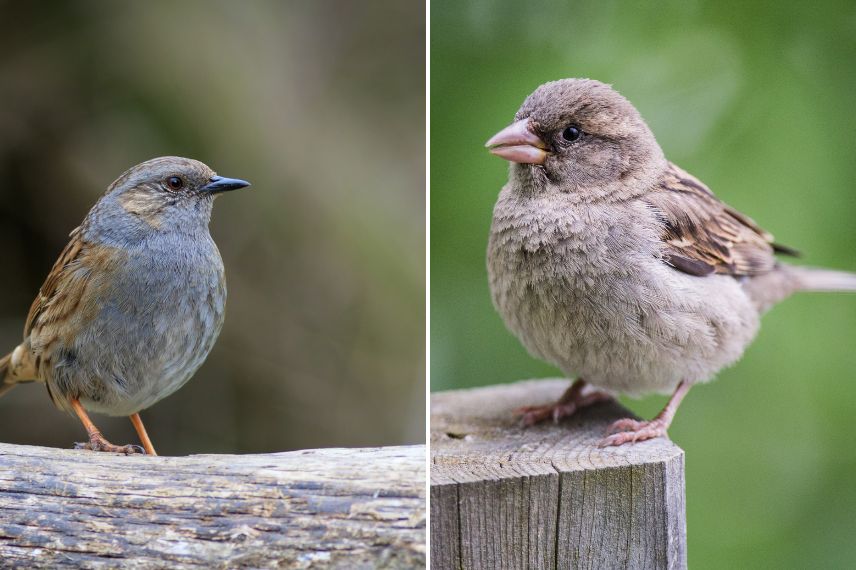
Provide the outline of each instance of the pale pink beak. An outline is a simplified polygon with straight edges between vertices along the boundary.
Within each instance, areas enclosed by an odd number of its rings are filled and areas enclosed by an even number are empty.
[[[486,146],[492,154],[512,162],[524,164],[543,164],[547,158],[546,145],[530,128],[528,119],[522,119],[503,129],[487,141]]]

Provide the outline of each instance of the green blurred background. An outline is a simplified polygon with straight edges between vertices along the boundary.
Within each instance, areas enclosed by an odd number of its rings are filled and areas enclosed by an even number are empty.
[[[706,182],[723,200],[747,213],[784,243],[804,251],[803,263],[856,270],[856,45],[856,7],[850,2],[662,2],[630,3],[606,0],[585,2],[431,1],[431,383],[432,391],[557,375],[558,371],[531,358],[505,328],[490,303],[484,260],[492,207],[507,174],[507,163],[486,153],[483,142],[509,123],[522,100],[541,83],[565,77],[592,77],[612,84],[640,109],[669,158]],[[693,389],[683,405],[669,434],[686,451],[689,558],[690,568],[755,567],[825,568],[851,566],[856,562],[856,447],[853,442],[856,407],[856,296],[803,294],[787,301],[765,316],[760,336],[737,366],[723,372],[715,383]],[[662,396],[624,402],[643,417],[653,416],[666,401]]]
[[[229,292],[224,330],[207,362],[183,389],[141,414],[159,452],[164,454],[277,451],[325,446],[382,445],[424,442],[425,402],[425,5],[392,0],[352,1],[13,2],[0,0],[0,271],[0,351],[19,344],[27,309],[70,233],[109,184],[130,166],[156,156],[172,154],[200,159],[223,175],[249,179],[254,187],[219,199],[210,228],[224,258]],[[86,436],[78,420],[54,410],[43,386],[22,386],[0,399],[0,441],[68,447]],[[127,419],[93,418],[113,443],[134,442],[136,437]]]

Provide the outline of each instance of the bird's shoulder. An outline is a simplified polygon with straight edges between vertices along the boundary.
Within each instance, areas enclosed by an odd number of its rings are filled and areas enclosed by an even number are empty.
[[[677,166],[670,163],[659,179],[642,198],[660,221],[664,261],[676,269],[689,274],[703,276],[715,273],[737,276],[751,276],[768,272],[776,266],[775,252],[795,254],[794,251],[774,243],[773,236],[758,225],[754,220],[718,199],[709,188],[696,178]]]
[[[87,319],[92,317],[97,307],[93,300],[108,281],[104,278],[114,273],[120,268],[125,256],[123,252],[115,248],[96,243],[86,237],[85,224],[71,231],[69,241],[54,264],[31,306],[25,325],[24,335],[29,338],[33,332],[49,327],[56,329],[55,333],[60,334],[60,329],[67,326],[79,326]]]

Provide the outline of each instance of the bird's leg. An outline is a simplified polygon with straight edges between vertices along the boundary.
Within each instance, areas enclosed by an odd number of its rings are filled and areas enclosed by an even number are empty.
[[[71,398],[70,403],[73,409],[84,426],[89,437],[89,441],[85,443],[75,443],[75,449],[86,449],[94,451],[102,451],[127,454],[133,454],[142,451],[138,446],[130,445],[120,446],[114,445],[107,441],[91,420],[77,398]]]
[[[595,390],[584,391],[588,385],[586,381],[580,378],[576,380],[572,384],[556,402],[540,406],[525,406],[514,411],[515,415],[521,416],[521,421],[524,426],[530,426],[550,418],[557,423],[561,418],[569,416],[581,409],[599,402],[608,401],[614,398],[606,392]]]
[[[662,411],[652,421],[640,421],[627,418],[616,421],[607,429],[608,436],[601,440],[600,447],[617,446],[629,442],[642,441],[667,435],[667,431],[682,400],[690,388],[690,383],[683,381],[678,384],[675,391]]]
[[[138,413],[134,413],[129,417],[145,450],[147,455],[156,456],[157,455],[140,417]]]

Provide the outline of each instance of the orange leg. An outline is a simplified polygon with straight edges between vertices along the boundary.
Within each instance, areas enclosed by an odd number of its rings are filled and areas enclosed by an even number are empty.
[[[70,403],[74,411],[84,426],[89,437],[89,442],[76,444],[76,448],[81,449],[88,449],[94,451],[102,451],[127,454],[131,454],[138,453],[139,447],[130,445],[118,446],[112,444],[106,440],[99,430],[90,419],[77,398],[71,398]]]
[[[138,412],[129,416],[129,417],[147,454],[153,456],[157,456],[157,455],[140,417]]]
[[[677,387],[664,409],[652,421],[639,421],[627,418],[616,421],[607,429],[608,436],[600,441],[600,447],[621,445],[630,442],[642,441],[667,435],[667,431],[682,400],[692,385],[683,380]]]

